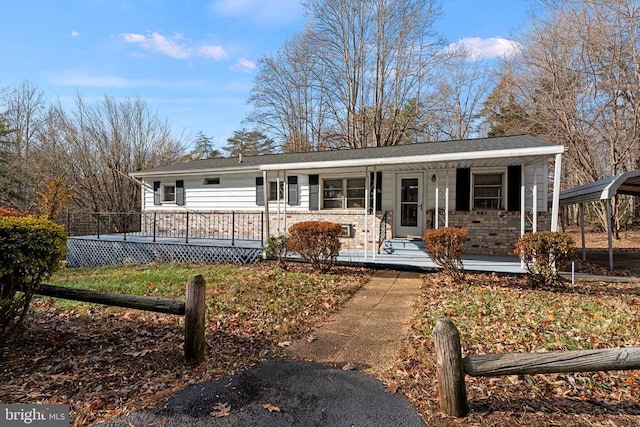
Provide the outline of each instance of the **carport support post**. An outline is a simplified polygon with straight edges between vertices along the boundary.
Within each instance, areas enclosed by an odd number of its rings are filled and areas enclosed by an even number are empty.
[[[185,341],[184,345],[185,361],[187,365],[196,365],[204,361],[205,357],[205,292],[206,284],[202,275],[191,275],[188,280],[186,290],[185,313]]]
[[[609,261],[610,267],[611,272],[614,270],[613,259],[612,231],[612,213],[611,200],[610,198],[605,201],[606,209],[607,223],[608,243]]]
[[[462,360],[460,338],[459,332],[455,325],[448,319],[440,319],[436,324],[432,333],[436,354],[438,388],[441,411],[448,415],[458,417],[464,417],[469,413],[464,377],[464,372]]]
[[[586,243],[585,238],[584,207],[584,203],[579,203],[579,217],[581,232],[582,253],[582,257],[583,261],[586,261]]]

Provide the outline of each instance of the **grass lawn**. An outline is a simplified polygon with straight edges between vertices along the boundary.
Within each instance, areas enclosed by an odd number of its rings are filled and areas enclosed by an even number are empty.
[[[368,271],[359,269],[339,269],[324,275],[313,272],[306,266],[292,266],[290,271],[279,270],[272,262],[245,267],[224,265],[198,266],[176,264],[60,270],[48,283],[66,286],[132,294],[184,299],[186,283],[190,274],[202,274],[207,282],[207,361],[194,369],[183,364],[183,317],[41,297],[32,304],[33,322],[29,330],[16,342],[0,350],[2,365],[0,372],[0,401],[16,403],[68,403],[72,407],[72,426],[82,426],[123,413],[157,404],[188,385],[229,374],[281,353],[283,343],[301,336],[350,297],[368,277]]]
[[[469,275],[469,284],[451,283],[443,274],[432,274],[425,277],[410,336],[406,340],[400,365],[389,380],[398,383],[420,412],[427,425],[490,425],[494,426],[533,425],[614,425],[627,426],[640,424],[640,371],[507,376],[494,378],[465,378],[471,411],[469,418],[458,420],[442,416],[439,412],[434,351],[430,333],[439,318],[449,317],[459,329],[463,348],[463,355],[516,352],[533,352],[621,347],[640,347],[640,282],[624,283],[585,282],[574,285],[562,284],[546,289],[530,287],[524,278],[509,278],[492,275]]]
[[[344,268],[325,275],[314,273],[306,265],[293,265],[290,271],[279,270],[272,262],[249,266],[197,266],[176,264],[60,270],[48,283],[123,293],[183,299],[188,275],[203,274],[207,283],[207,361],[194,369],[183,365],[183,326],[182,317],[39,297],[33,305],[34,320],[30,329],[19,341],[0,351],[0,401],[20,403],[70,403],[72,410],[72,426],[80,426],[159,403],[188,385],[229,374],[265,359],[280,356],[286,342],[303,336],[330,313],[336,310],[368,279],[368,271]],[[462,421],[444,416],[439,413],[434,353],[430,334],[438,318],[449,317],[459,328],[465,354],[553,351],[628,346],[640,347],[640,281],[625,283],[586,282],[573,285],[567,283],[544,289],[530,287],[525,279],[484,274],[468,275],[468,284],[452,283],[442,274],[426,274],[409,333],[394,368],[380,379],[396,386],[409,398],[429,426],[600,425],[628,426],[640,424],[640,371],[511,376],[495,378],[465,378],[472,413]]]

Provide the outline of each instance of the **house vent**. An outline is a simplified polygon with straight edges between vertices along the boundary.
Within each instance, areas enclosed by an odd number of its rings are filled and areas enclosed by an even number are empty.
[[[340,237],[353,237],[353,228],[351,224],[341,224],[341,232]]]

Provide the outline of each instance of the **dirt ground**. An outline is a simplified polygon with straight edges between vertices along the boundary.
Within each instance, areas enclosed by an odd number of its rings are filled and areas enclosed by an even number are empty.
[[[629,275],[640,276],[640,230],[622,230],[616,240],[615,236],[612,241],[614,250],[614,274],[619,275]],[[608,274],[609,261],[608,246],[608,237],[606,232],[597,232],[586,229],[585,234],[586,260],[588,264],[592,264],[592,268],[601,267],[601,274]],[[582,254],[582,250],[581,235],[579,227],[572,227],[565,230],[573,236],[577,250],[576,254],[577,259],[581,260]],[[595,271],[585,271],[590,272],[598,273]]]

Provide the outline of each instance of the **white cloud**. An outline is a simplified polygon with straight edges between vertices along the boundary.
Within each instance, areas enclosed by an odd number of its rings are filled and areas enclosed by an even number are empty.
[[[260,0],[214,0],[211,5],[211,11],[216,15],[231,17],[273,26],[285,24],[302,19],[304,15],[300,0],[272,0],[268,1]]]
[[[240,58],[232,68],[232,69],[237,70],[244,72],[250,72],[256,68],[256,63],[245,58]]]
[[[509,57],[515,55],[520,51],[520,44],[514,41],[502,38],[490,38],[484,39],[476,37],[462,39],[449,45],[447,49],[463,48],[469,52],[471,60],[494,59],[492,58]]]
[[[71,33],[71,37],[77,37],[81,34],[75,30],[74,29]]]
[[[122,34],[122,38],[126,43],[135,44],[145,50],[158,53],[178,59],[203,58],[213,59],[219,61],[227,59],[228,57],[227,53],[223,47],[214,45],[189,45],[182,34],[177,33],[172,37],[167,37],[157,32],[153,32],[146,35],[135,33],[128,33]]]

